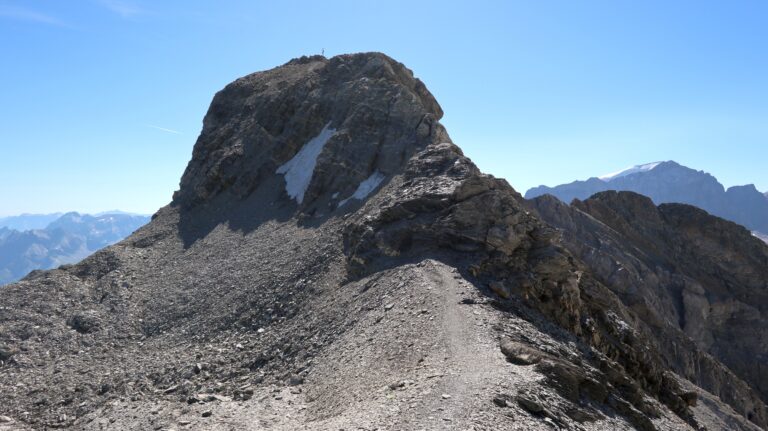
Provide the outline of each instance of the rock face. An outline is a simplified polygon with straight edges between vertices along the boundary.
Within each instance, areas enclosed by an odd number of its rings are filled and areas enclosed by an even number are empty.
[[[529,190],[524,197],[531,199],[546,194],[550,194],[567,203],[575,199],[584,200],[596,193],[609,190],[624,191],[632,191],[650,197],[655,203],[683,203],[693,205],[703,209],[714,215],[733,221],[753,230],[768,234],[768,197],[756,189],[754,185],[736,186],[726,189],[712,175],[682,166],[672,161],[637,166],[615,174],[599,178],[591,178],[585,181],[578,181],[554,187],[540,186]]]
[[[67,213],[50,222],[42,229],[22,231],[0,227],[0,285],[21,279],[31,271],[49,269],[60,265],[78,262],[95,251],[121,240],[149,221],[149,217],[123,214],[104,214],[96,216]],[[27,225],[44,219],[44,216],[15,218],[14,225]]]
[[[216,95],[174,201],[134,235],[72,267],[40,273],[2,289],[0,305],[0,413],[31,428],[114,429],[154,429],[188,427],[195,429],[337,429],[341,428],[444,429],[724,429],[755,430],[768,424],[759,376],[719,363],[712,348],[693,340],[739,333],[742,323],[703,315],[704,332],[668,329],[680,350],[670,357],[667,333],[660,337],[624,294],[566,239],[555,221],[545,222],[506,182],[481,173],[451,140],[439,122],[441,107],[407,68],[382,54],[370,53],[333,57],[307,57],[235,81]],[[695,234],[713,223],[704,213],[696,224],[679,217],[673,228],[686,232],[711,255],[718,252],[717,243]],[[717,269],[739,284],[765,276],[750,263],[737,266],[722,263]],[[747,303],[743,295],[760,295],[765,286],[728,284],[719,300]],[[720,346],[755,354],[761,350],[744,340]],[[746,251],[733,248],[730,263],[735,265]],[[636,217],[653,216],[652,206]],[[766,323],[754,320],[756,332]]]
[[[530,204],[542,218],[562,230],[565,246],[588,265],[593,274],[620,297],[655,335],[662,353],[674,371],[694,381],[703,382],[703,387],[725,399],[739,398],[732,392],[735,386],[727,372],[723,373],[713,360],[695,349],[681,349],[680,345],[695,343],[698,348],[724,364],[757,391],[763,400],[768,397],[768,376],[764,367],[754,365],[768,353],[768,339],[762,330],[768,322],[768,247],[739,225],[714,217],[695,207],[679,204],[664,204],[657,207],[646,197],[630,192],[602,192],[585,201],[576,200],[570,207],[548,195],[534,199]]]

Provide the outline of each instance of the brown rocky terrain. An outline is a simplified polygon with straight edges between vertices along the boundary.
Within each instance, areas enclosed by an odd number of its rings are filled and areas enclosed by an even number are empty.
[[[768,418],[760,371],[743,368],[737,358],[764,353],[762,307],[765,291],[765,246],[752,237],[741,245],[726,243],[744,233],[711,233],[725,222],[709,216],[638,205],[631,199],[606,206],[623,215],[642,219],[645,231],[617,230],[582,209],[540,200],[528,203],[506,182],[484,174],[454,145],[439,121],[442,108],[409,69],[380,53],[304,58],[234,81],[215,96],[177,194],[137,233],[73,266],[34,274],[0,291],[0,429],[417,429],[496,430],[555,429],[602,430],[766,429]],[[680,308],[677,285],[659,282],[646,294],[644,283],[616,281],[578,245],[581,230],[614,240],[618,262],[645,250],[668,271],[669,280],[682,281],[691,302],[715,304],[706,316],[697,315],[694,306]],[[678,234],[662,247],[645,236]],[[661,310],[677,310],[682,322]],[[732,335],[755,339],[719,340]]]

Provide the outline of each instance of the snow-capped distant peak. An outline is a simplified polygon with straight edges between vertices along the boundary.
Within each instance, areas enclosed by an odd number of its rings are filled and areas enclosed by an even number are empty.
[[[598,177],[602,181],[608,182],[615,179],[637,173],[650,171],[655,168],[663,162],[655,162],[646,164],[633,166],[617,172],[612,173]]]

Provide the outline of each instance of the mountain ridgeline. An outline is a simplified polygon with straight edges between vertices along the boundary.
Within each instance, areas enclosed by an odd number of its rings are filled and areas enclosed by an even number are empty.
[[[173,201],[134,234],[75,265],[34,274],[0,290],[0,407],[10,429],[277,429],[292,430],[395,429],[756,430],[768,428],[766,285],[768,247],[742,228],[687,205],[656,205],[635,193],[609,193],[569,206],[548,196],[528,202],[505,181],[482,173],[455,145],[440,122],[442,109],[420,80],[402,64],[378,52],[332,57],[305,57],[236,80],[215,95]]]
[[[121,240],[149,221],[149,217],[116,213],[107,213],[94,216],[72,213],[49,215],[26,215],[3,219],[4,226],[0,224],[0,285],[18,280],[34,270],[55,268],[60,265],[76,263],[96,251]],[[28,228],[34,229],[18,230],[11,227]],[[41,228],[42,223],[47,224]]]
[[[63,213],[53,213],[49,214],[20,214],[22,215],[4,217],[0,218],[0,228],[4,227],[8,229],[20,231],[35,230],[44,229],[51,223],[63,215]]]
[[[734,186],[726,189],[712,175],[686,167],[672,161],[637,166],[615,174],[599,178],[594,177],[584,181],[578,181],[553,187],[541,186],[528,190],[525,195],[527,200],[546,194],[551,194],[564,202],[569,203],[575,199],[584,200],[599,192],[610,190],[635,192],[649,197],[656,203],[684,203],[699,207],[712,214],[735,222],[764,235],[768,235],[768,196],[756,189],[754,185]]]

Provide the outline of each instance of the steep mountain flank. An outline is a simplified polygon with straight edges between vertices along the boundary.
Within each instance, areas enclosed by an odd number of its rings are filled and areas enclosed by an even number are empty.
[[[425,87],[407,68],[382,54],[370,53],[333,57],[305,57],[237,80],[215,96],[174,200],[134,235],[72,267],[40,273],[2,289],[0,302],[0,413],[19,427],[86,429],[559,429],[606,430],[757,429],[768,425],[766,407],[746,373],[739,378],[682,334],[679,354],[701,359],[710,372],[695,374],[671,367],[665,345],[620,294],[561,240],[561,233],[541,220],[506,182],[481,173],[451,140],[439,120],[443,111]]]
[[[686,167],[672,161],[641,165],[599,178],[591,178],[585,181],[578,181],[553,187],[541,186],[528,190],[525,195],[528,200],[546,194],[550,194],[567,203],[575,199],[584,200],[596,193],[610,190],[635,192],[649,197],[656,203],[683,203],[696,206],[716,215],[738,223],[752,230],[768,234],[768,197],[756,189],[754,185],[736,186],[726,189],[712,175]]]
[[[571,207],[549,196],[534,199],[531,204],[542,218],[562,230],[565,246],[586,263],[599,280],[614,291],[648,326],[672,368],[693,381],[704,382],[703,387],[727,400],[744,396],[731,393],[736,386],[729,375],[695,349],[680,349],[681,345],[692,343],[726,365],[766,398],[768,391],[765,361],[768,356],[768,340],[764,331],[768,307],[768,247],[739,225],[710,215],[695,207],[679,204],[664,204],[657,207],[646,197],[630,192],[602,192],[585,201],[574,201]]]

